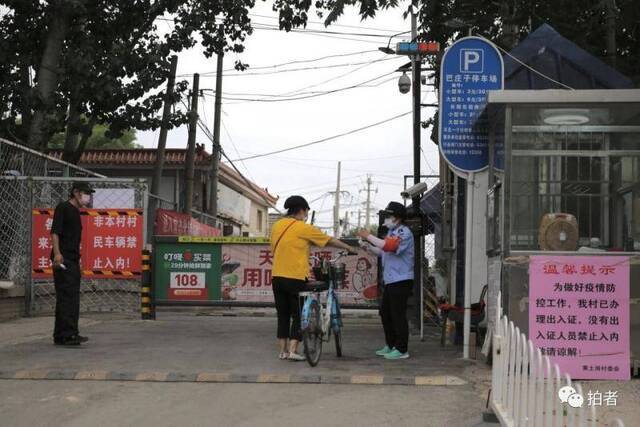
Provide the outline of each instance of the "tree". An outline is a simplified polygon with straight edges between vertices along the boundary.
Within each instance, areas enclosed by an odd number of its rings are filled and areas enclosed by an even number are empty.
[[[457,38],[465,35],[465,31],[448,25],[453,19],[473,27],[475,32],[486,36],[505,49],[510,49],[543,23],[548,23],[566,37],[594,55],[604,59],[615,53],[617,68],[623,73],[640,83],[640,35],[640,3],[636,0],[589,0],[579,1],[537,0],[507,0],[503,1],[469,0],[449,0],[439,1],[424,0],[415,2],[418,6],[419,33],[445,46]],[[381,10],[398,7],[398,0],[318,0],[315,4],[319,17],[325,17],[325,25],[333,24],[343,13],[346,6],[357,7],[363,20],[372,17]],[[280,11],[280,28],[289,30],[292,25],[305,25],[311,2],[302,0],[275,0],[274,9]],[[615,29],[616,52],[607,52],[607,29]],[[613,26],[607,27],[608,16],[615,21]]]
[[[161,124],[157,114],[163,103],[162,85],[167,79],[170,55],[195,45],[197,33],[206,57],[225,51],[242,52],[244,39],[252,32],[248,13],[255,0],[109,0],[60,0],[38,1],[0,0],[4,13],[0,18],[0,98],[3,108],[0,124],[0,135],[44,151],[51,137],[60,131],[65,131],[64,160],[76,161],[90,139],[94,126],[98,124],[109,125],[105,136],[117,138],[128,129],[155,129]],[[164,37],[158,36],[157,23],[165,16],[174,16],[172,30]],[[189,87],[185,80],[177,83],[173,103],[180,101]],[[186,123],[187,116],[176,110],[169,118],[170,127]],[[244,65],[238,62],[236,68],[243,69]]]
[[[243,52],[245,39],[253,33],[249,11],[256,5],[254,0],[0,0],[0,136],[23,143],[44,151],[53,135],[65,131],[64,160],[76,161],[87,145],[96,124],[107,125],[106,137],[117,138],[128,129],[148,130],[160,127],[158,114],[164,99],[162,88],[169,71],[169,56],[200,43],[207,58],[222,52]],[[611,0],[587,0],[580,2],[549,0],[510,0],[504,1],[462,0],[426,1],[418,1],[420,34],[445,45],[464,34],[459,30],[446,25],[453,17],[472,26],[476,32],[487,36],[507,50],[545,21],[596,56],[612,58],[611,46],[616,45],[616,67],[640,83],[640,38],[639,34],[640,6],[637,0],[617,0],[615,8]],[[273,0],[273,9],[279,13],[279,27],[286,31],[306,25],[311,8],[330,25],[340,18],[346,7],[357,7],[363,19],[371,18],[382,9],[400,7],[397,0]],[[177,83],[173,103],[185,98],[189,84],[184,80]],[[186,114],[176,110],[169,118],[170,127],[187,123]],[[158,35],[158,22],[168,19],[171,28],[165,36]],[[243,70],[248,66],[237,60],[236,69]],[[428,59],[437,67],[437,58]]]
[[[109,130],[109,125],[99,124],[95,126],[91,135],[87,140],[85,149],[138,149],[143,147],[136,143],[136,131],[133,129],[125,130],[119,138],[111,138],[106,135]],[[61,132],[54,135],[49,142],[48,148],[59,150],[64,148],[66,134]]]
[[[475,33],[485,36],[504,49],[511,50],[532,31],[544,23],[548,23],[563,35],[595,56],[608,61],[622,73],[633,79],[640,86],[640,29],[640,2],[636,0],[597,0],[571,1],[545,0],[506,0],[502,1],[470,0],[447,0],[441,1],[423,0],[415,2],[418,6],[419,37],[438,42],[444,47],[458,38],[466,35],[466,28],[454,28],[451,24],[454,19],[473,29]],[[324,24],[329,25],[334,22],[343,14],[345,7],[357,7],[363,20],[372,17],[381,10],[400,6],[398,0],[318,0],[315,4],[320,17],[326,16]],[[293,25],[305,25],[311,2],[300,0],[277,0],[273,8],[280,11],[280,28],[288,30]],[[439,57],[430,57],[426,59],[435,70],[434,76],[439,76]],[[426,120],[422,125],[427,126],[437,122],[437,111],[435,116]]]

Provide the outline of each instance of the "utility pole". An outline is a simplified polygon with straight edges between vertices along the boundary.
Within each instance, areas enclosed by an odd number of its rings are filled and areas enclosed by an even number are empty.
[[[172,105],[171,99],[174,92],[177,68],[177,62],[178,58],[175,55],[171,57],[170,72],[168,79],[164,102],[162,118],[158,146],[156,152],[156,158],[154,172],[151,185],[150,193],[158,197],[165,157],[165,151],[168,132],[168,121]],[[152,237],[155,218],[155,214],[158,204],[157,198],[150,197],[148,211],[148,228],[151,232],[146,235]]]
[[[343,236],[347,235],[349,226],[349,213],[347,210],[345,213],[344,222],[343,220],[342,234]]]
[[[422,62],[420,54],[415,54],[412,59],[412,78],[413,114],[413,151],[414,173],[414,185],[419,183],[421,178],[420,168],[421,132],[421,72]],[[423,320],[422,313],[423,309],[422,284],[422,272],[423,246],[422,229],[418,233],[414,234],[414,251],[415,255],[414,266],[414,297],[416,311],[415,316],[420,329],[421,339],[423,336]],[[418,0],[413,0],[411,11],[411,36],[413,41],[417,41],[418,36],[417,31],[417,22]],[[414,208],[419,210],[420,204],[420,197],[418,196],[413,198],[412,202]]]
[[[185,194],[184,213],[191,214],[193,202],[194,172],[196,138],[198,117],[199,79],[199,74],[195,73],[193,77],[193,82],[191,96],[191,102],[189,116],[188,143],[186,157],[185,184]]]
[[[334,214],[334,225],[333,229],[335,238],[338,238],[340,234],[340,198],[341,192],[340,188],[341,180],[341,162],[338,162],[337,181],[336,191],[335,195]]]
[[[367,189],[365,190],[367,194],[365,205],[365,230],[369,230],[370,226],[371,206],[371,196],[372,188],[371,190],[372,180],[370,175],[368,175],[367,178]]]
[[[214,138],[212,148],[211,166],[210,175],[210,188],[208,212],[214,219],[217,223],[218,205],[218,179],[220,155],[222,151],[221,146],[220,135],[222,100],[222,86],[224,54],[222,50],[217,56],[216,84],[215,93],[214,133]],[[218,31],[223,34],[223,25],[221,24]]]
[[[361,227],[361,217],[362,215],[361,210],[358,210],[358,216],[357,223],[358,225],[357,226],[359,230]]]

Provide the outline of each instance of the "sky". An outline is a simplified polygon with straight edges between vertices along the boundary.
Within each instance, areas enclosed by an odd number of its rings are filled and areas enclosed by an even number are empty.
[[[410,21],[403,18],[401,8],[381,12],[376,18],[361,21],[355,8],[349,8],[336,24],[325,28],[313,14],[307,29],[384,35],[384,37],[367,37],[359,35],[299,33],[258,29],[247,39],[245,53],[225,55],[225,70],[232,68],[237,58],[251,66],[246,72],[227,71],[223,79],[223,96],[230,99],[223,100],[221,139],[223,150],[246,177],[280,198],[278,205],[280,209],[288,195],[299,194],[307,198],[316,212],[316,226],[328,227],[332,226],[334,197],[328,193],[336,188],[338,160],[342,162],[341,190],[349,192],[341,198],[341,218],[349,212],[349,223],[356,225],[358,209],[364,211],[367,176],[372,180],[372,212],[376,212],[392,200],[400,200],[404,175],[413,174],[412,135],[412,115],[408,114],[375,127],[311,146],[274,155],[241,161],[240,159],[315,141],[361,128],[412,111],[412,96],[399,93],[397,82],[401,74],[394,70],[409,61],[407,57],[383,54],[377,47],[386,46],[390,35],[410,30]],[[197,46],[178,55],[178,77],[191,81],[193,73],[200,73],[200,88],[214,90],[216,58],[206,58]],[[421,172],[425,174],[438,174],[438,148],[430,139],[431,128],[422,131]],[[270,3],[258,2],[251,14],[253,23],[260,28],[277,25],[277,14],[270,9]],[[199,100],[200,118],[213,130],[214,99],[212,91]],[[187,148],[187,126],[169,132],[167,147]],[[138,142],[148,148],[157,146],[159,131],[137,133]],[[425,85],[422,92],[423,103],[433,103],[436,99],[433,86]],[[237,99],[282,99],[283,94],[302,99],[272,102],[241,101]],[[198,130],[197,140],[210,152],[212,144],[202,131]],[[422,108],[423,121],[433,114],[433,108]],[[171,22],[159,21],[159,30],[170,28]],[[310,61],[278,67],[269,67],[294,61]],[[317,93],[352,87],[358,87],[327,94]],[[393,43],[404,39],[400,35]]]

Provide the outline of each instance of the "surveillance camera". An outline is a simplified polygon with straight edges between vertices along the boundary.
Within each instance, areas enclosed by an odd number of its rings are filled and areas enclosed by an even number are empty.
[[[405,199],[411,199],[415,197],[419,197],[420,196],[427,191],[428,187],[426,183],[424,182],[420,182],[402,192],[401,193],[401,197]]]
[[[399,91],[403,94],[405,94],[409,92],[411,88],[411,79],[405,74],[407,73],[403,73],[403,74],[399,79],[398,83]]]

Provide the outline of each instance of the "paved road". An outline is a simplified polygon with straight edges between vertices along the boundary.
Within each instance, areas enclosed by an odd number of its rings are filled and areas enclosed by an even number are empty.
[[[187,373],[212,372],[251,375],[267,373],[274,374],[341,376],[355,375],[418,376],[464,375],[466,369],[475,365],[461,360],[459,350],[451,347],[442,349],[434,338],[421,342],[413,336],[410,345],[411,359],[391,362],[375,356],[374,351],[383,345],[382,329],[378,319],[347,319],[343,332],[344,358],[336,358],[333,342],[326,346],[319,366],[313,369],[306,364],[278,360],[275,336],[275,318],[269,318],[196,316],[185,313],[160,314],[155,322],[99,316],[85,319],[80,331],[92,340],[80,350],[53,346],[49,337],[52,319],[46,318],[30,322],[18,322],[18,325],[37,323],[45,333],[36,335],[37,327],[33,326],[28,338],[7,338],[11,345],[0,345],[0,370],[46,369],[51,370],[96,370],[118,372],[183,372]],[[466,381],[474,380],[475,373],[462,379]],[[483,376],[488,377],[489,370],[485,368]]]
[[[83,316],[81,326],[83,332],[91,337],[90,344],[78,350],[56,347],[51,344],[52,318],[21,319],[0,324],[0,378],[16,378],[15,373],[36,372],[35,378],[87,378],[86,371],[112,373],[101,377],[104,381],[28,380],[0,379],[0,427],[21,426],[116,426],[276,426],[294,425],[327,426],[471,426],[478,422],[486,399],[491,371],[484,364],[463,362],[457,350],[440,348],[431,330],[425,343],[412,337],[410,360],[390,362],[376,357],[371,352],[381,344],[382,334],[377,319],[348,318],[344,329],[345,358],[337,359],[330,345],[317,369],[305,364],[277,360],[274,339],[275,318],[269,317],[215,317],[181,313],[160,313],[157,321],[143,322],[133,318],[115,315]],[[621,416],[628,426],[640,425],[640,411],[637,404],[640,393],[640,380],[622,383],[584,382],[584,390],[618,390],[620,398],[616,407],[600,408],[599,425],[608,425],[613,416]],[[384,379],[381,385],[321,384],[255,384],[270,375],[274,378],[336,378],[340,380],[357,378]],[[395,386],[386,384],[388,379],[413,377],[426,379],[459,378],[458,385]],[[161,371],[160,382],[121,381],[120,373],[137,374]],[[195,383],[197,373],[223,374],[226,382]],[[170,382],[176,373],[183,373],[182,382]],[[255,383],[234,383],[238,377]]]
[[[0,379],[0,427],[21,426],[153,426],[328,426],[470,426],[479,420],[484,403],[489,372],[485,365],[462,362],[456,349],[440,349],[434,336],[423,343],[413,337],[411,345],[412,358],[404,361],[386,361],[372,354],[382,341],[382,333],[378,319],[351,318],[345,321],[344,338],[345,358],[337,359],[331,344],[317,369],[306,364],[278,360],[274,337],[275,319],[271,317],[213,317],[182,313],[159,313],[158,320],[145,322],[113,315],[83,317],[81,328],[92,340],[82,349],[69,349],[52,346],[50,336],[52,318],[22,319],[2,325],[0,329],[0,378],[14,378],[5,372],[107,371],[113,373],[169,372],[174,373],[228,373],[232,379],[239,375],[263,375],[334,378],[385,378],[382,385],[325,384],[286,384],[104,381],[28,380]],[[459,385],[386,386],[387,379],[400,378],[459,378]]]
[[[269,384],[128,383],[116,382],[54,381],[25,381],[3,380],[0,384],[0,423],[3,427],[114,427],[241,426],[279,427],[288,426],[390,426],[461,427],[475,424],[482,410],[483,402],[470,387],[435,387]]]

